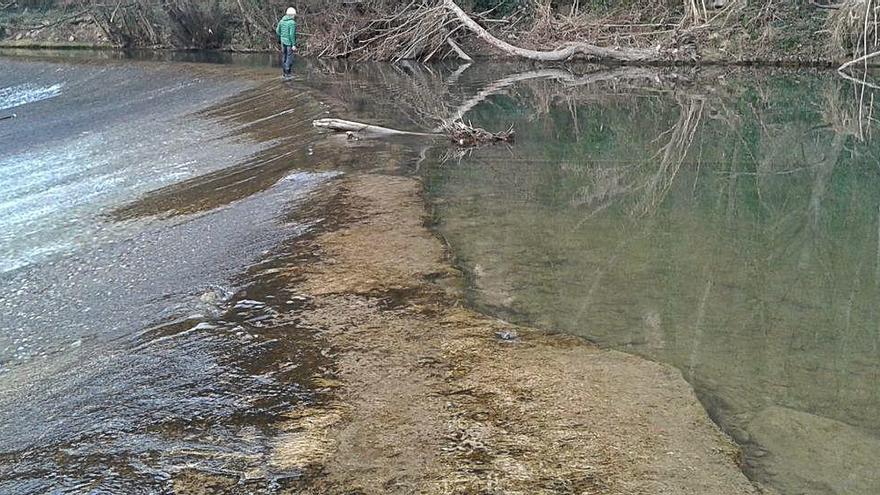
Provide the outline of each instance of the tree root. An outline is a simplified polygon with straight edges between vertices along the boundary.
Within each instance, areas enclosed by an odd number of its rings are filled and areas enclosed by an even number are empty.
[[[454,121],[446,124],[442,127],[443,131],[450,139],[454,143],[458,146],[464,148],[473,148],[485,144],[502,142],[511,143],[514,139],[514,134],[512,126],[505,131],[493,133],[484,129],[472,126],[461,121]]]

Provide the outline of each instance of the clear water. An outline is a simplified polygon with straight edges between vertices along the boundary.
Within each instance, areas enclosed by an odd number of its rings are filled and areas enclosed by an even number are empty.
[[[442,67],[354,65],[309,82],[322,92],[344,102],[351,118],[411,130],[433,129],[441,118],[461,118],[496,132],[514,125],[517,143],[465,151],[430,143],[413,144],[403,169],[424,179],[437,227],[470,279],[470,303],[488,313],[555,332],[565,332],[675,366],[693,386],[712,418],[744,448],[743,467],[750,477],[784,494],[880,494],[880,340],[880,144],[877,140],[877,94],[828,72],[730,69],[685,70],[626,68],[603,70],[595,67],[537,68],[524,63]]]
[[[880,494],[880,326],[880,147],[873,94],[827,73],[729,71],[710,74],[627,78],[591,83],[530,76],[531,71],[481,78],[484,98],[465,114],[474,124],[497,130],[515,125],[517,142],[513,147],[489,147],[423,170],[440,229],[471,278],[473,303],[486,311],[550,330],[577,334],[604,345],[672,364],[692,383],[713,417],[745,448],[747,473],[787,494]]]

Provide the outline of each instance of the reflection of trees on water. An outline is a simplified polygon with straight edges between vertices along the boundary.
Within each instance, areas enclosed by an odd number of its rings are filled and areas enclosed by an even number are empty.
[[[503,306],[541,325],[582,334],[676,364],[716,405],[724,423],[741,428],[768,407],[779,406],[841,421],[877,434],[876,412],[880,396],[872,378],[880,374],[877,355],[880,338],[880,215],[878,145],[871,138],[874,114],[871,97],[862,98],[845,81],[799,74],[770,75],[757,81],[753,72],[686,82],[660,71],[656,79],[606,80],[586,85],[567,85],[558,79],[528,78],[507,86],[468,109],[467,116],[479,124],[514,121],[520,139],[513,150],[480,149],[464,162],[432,171],[428,185],[444,200],[440,208],[444,231],[474,274],[483,304]],[[497,83],[473,84],[472,96]],[[518,79],[507,74],[492,81]]]
[[[677,86],[682,77],[652,69],[623,68],[610,71],[594,71],[579,75],[564,69],[515,70],[520,66],[510,65],[511,73],[496,75],[466,65],[435,70],[407,64],[348,67],[355,72],[328,89],[354,108],[356,114],[399,126],[402,120],[419,129],[434,129],[439,121],[453,119],[496,120],[491,125],[503,125],[508,113],[520,128],[532,124],[543,126],[542,132],[554,138],[548,145],[556,148],[596,142],[595,129],[589,129],[592,122],[606,122],[609,118],[640,120],[632,125],[613,125],[618,143],[628,142],[627,160],[608,161],[594,153],[571,152],[581,162],[550,155],[559,168],[559,180],[578,184],[567,204],[581,208],[587,217],[617,205],[633,215],[652,214],[675,189],[680,196],[687,185],[695,196],[706,180],[726,193],[726,223],[733,221],[743,203],[765,215],[774,215],[774,196],[786,197],[775,189],[780,182],[804,184],[804,176],[812,179],[800,245],[808,249],[810,243],[823,238],[823,203],[831,177],[843,153],[862,154],[867,159],[869,151],[851,145],[868,142],[873,121],[873,95],[864,96],[837,79],[794,96],[795,100],[816,91],[823,97],[814,103],[818,108],[796,110],[815,113],[818,121],[808,118],[774,121],[774,115],[791,97],[759,84],[751,84],[734,74],[725,80]],[[786,213],[795,214],[788,201],[783,201]],[[607,108],[616,102],[624,114]],[[648,103],[633,104],[641,98]]]
[[[515,125],[518,141],[511,150],[501,147],[480,148],[459,161],[440,163],[444,150],[424,148],[417,159],[437,206],[442,229],[464,267],[472,272],[479,306],[549,328],[576,333],[676,365],[696,387],[719,422],[740,441],[771,450],[770,456],[748,457],[751,469],[802,479],[787,486],[793,493],[812,482],[834,484],[810,470],[817,465],[845,468],[846,458],[821,451],[796,468],[773,463],[785,456],[766,428],[796,418],[815,418],[805,435],[821,435],[828,417],[865,438],[878,437],[880,318],[880,147],[873,139],[875,97],[841,80],[814,74],[708,70],[700,74],[651,69],[606,71],[546,69],[515,65],[454,67],[426,71],[413,68],[361,67],[351,83],[336,84],[336,94],[361,120],[430,129],[442,118],[461,118],[490,129]],[[859,447],[859,451],[880,453],[880,439]],[[380,81],[359,94],[355,91],[364,80]]]
[[[683,164],[689,153],[702,119],[704,100],[697,98],[686,98],[678,101],[680,110],[678,119],[669,130],[658,136],[657,141],[662,140],[665,134],[669,136],[668,140],[651,159],[657,163],[656,171],[649,175],[647,181],[642,188],[643,203],[639,209],[643,212],[649,212],[657,208],[672,186]]]

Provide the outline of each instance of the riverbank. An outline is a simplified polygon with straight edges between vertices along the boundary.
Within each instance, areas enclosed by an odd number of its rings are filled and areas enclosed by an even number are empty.
[[[600,349],[574,337],[549,334],[488,318],[461,306],[462,276],[450,264],[442,242],[425,226],[428,218],[418,180],[372,172],[342,178],[313,195],[318,208],[328,212],[322,231],[301,244],[301,261],[281,269],[290,282],[286,290],[308,298],[297,319],[321,341],[329,361],[311,380],[323,399],[290,412],[272,451],[273,469],[302,472],[302,476],[288,493],[507,493],[733,494],[758,493],[737,467],[738,450],[709,419],[690,388],[675,369],[622,353]],[[224,481],[186,473],[177,480],[178,493],[200,493],[199,487]]]
[[[544,52],[582,42],[598,48],[600,53],[617,52],[625,55],[593,55],[598,60],[683,64],[756,64],[802,66],[837,66],[868,51],[873,24],[862,23],[864,6],[856,2],[827,7],[819,2],[807,4],[719,1],[692,11],[685,2],[656,0],[647,4],[562,2],[554,7],[504,0],[463,5],[497,40],[525,49]],[[187,3],[183,11],[147,2],[115,7],[74,4],[37,9],[8,8],[0,13],[0,47],[21,48],[211,49],[237,52],[278,51],[273,29],[278,16],[270,7],[259,2],[246,8],[241,2],[208,6]],[[517,58],[516,54],[462,27],[441,3],[414,4],[404,8],[383,2],[359,2],[357,7],[347,4],[331,6],[299,5],[299,53],[303,56],[387,61],[456,59],[464,53],[475,58]],[[627,58],[630,52],[643,52],[638,58]]]

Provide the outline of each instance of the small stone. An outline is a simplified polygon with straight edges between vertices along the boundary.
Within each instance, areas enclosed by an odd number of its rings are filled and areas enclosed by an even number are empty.
[[[503,331],[499,331],[494,334],[499,340],[507,342],[511,342],[516,341],[518,337],[515,331],[510,331],[507,330]]]
[[[206,303],[213,303],[217,301],[218,299],[218,295],[216,292],[212,291],[208,291],[203,294],[200,297],[201,302]]]
[[[68,39],[69,42],[74,42],[75,40],[75,38],[72,34]]]

